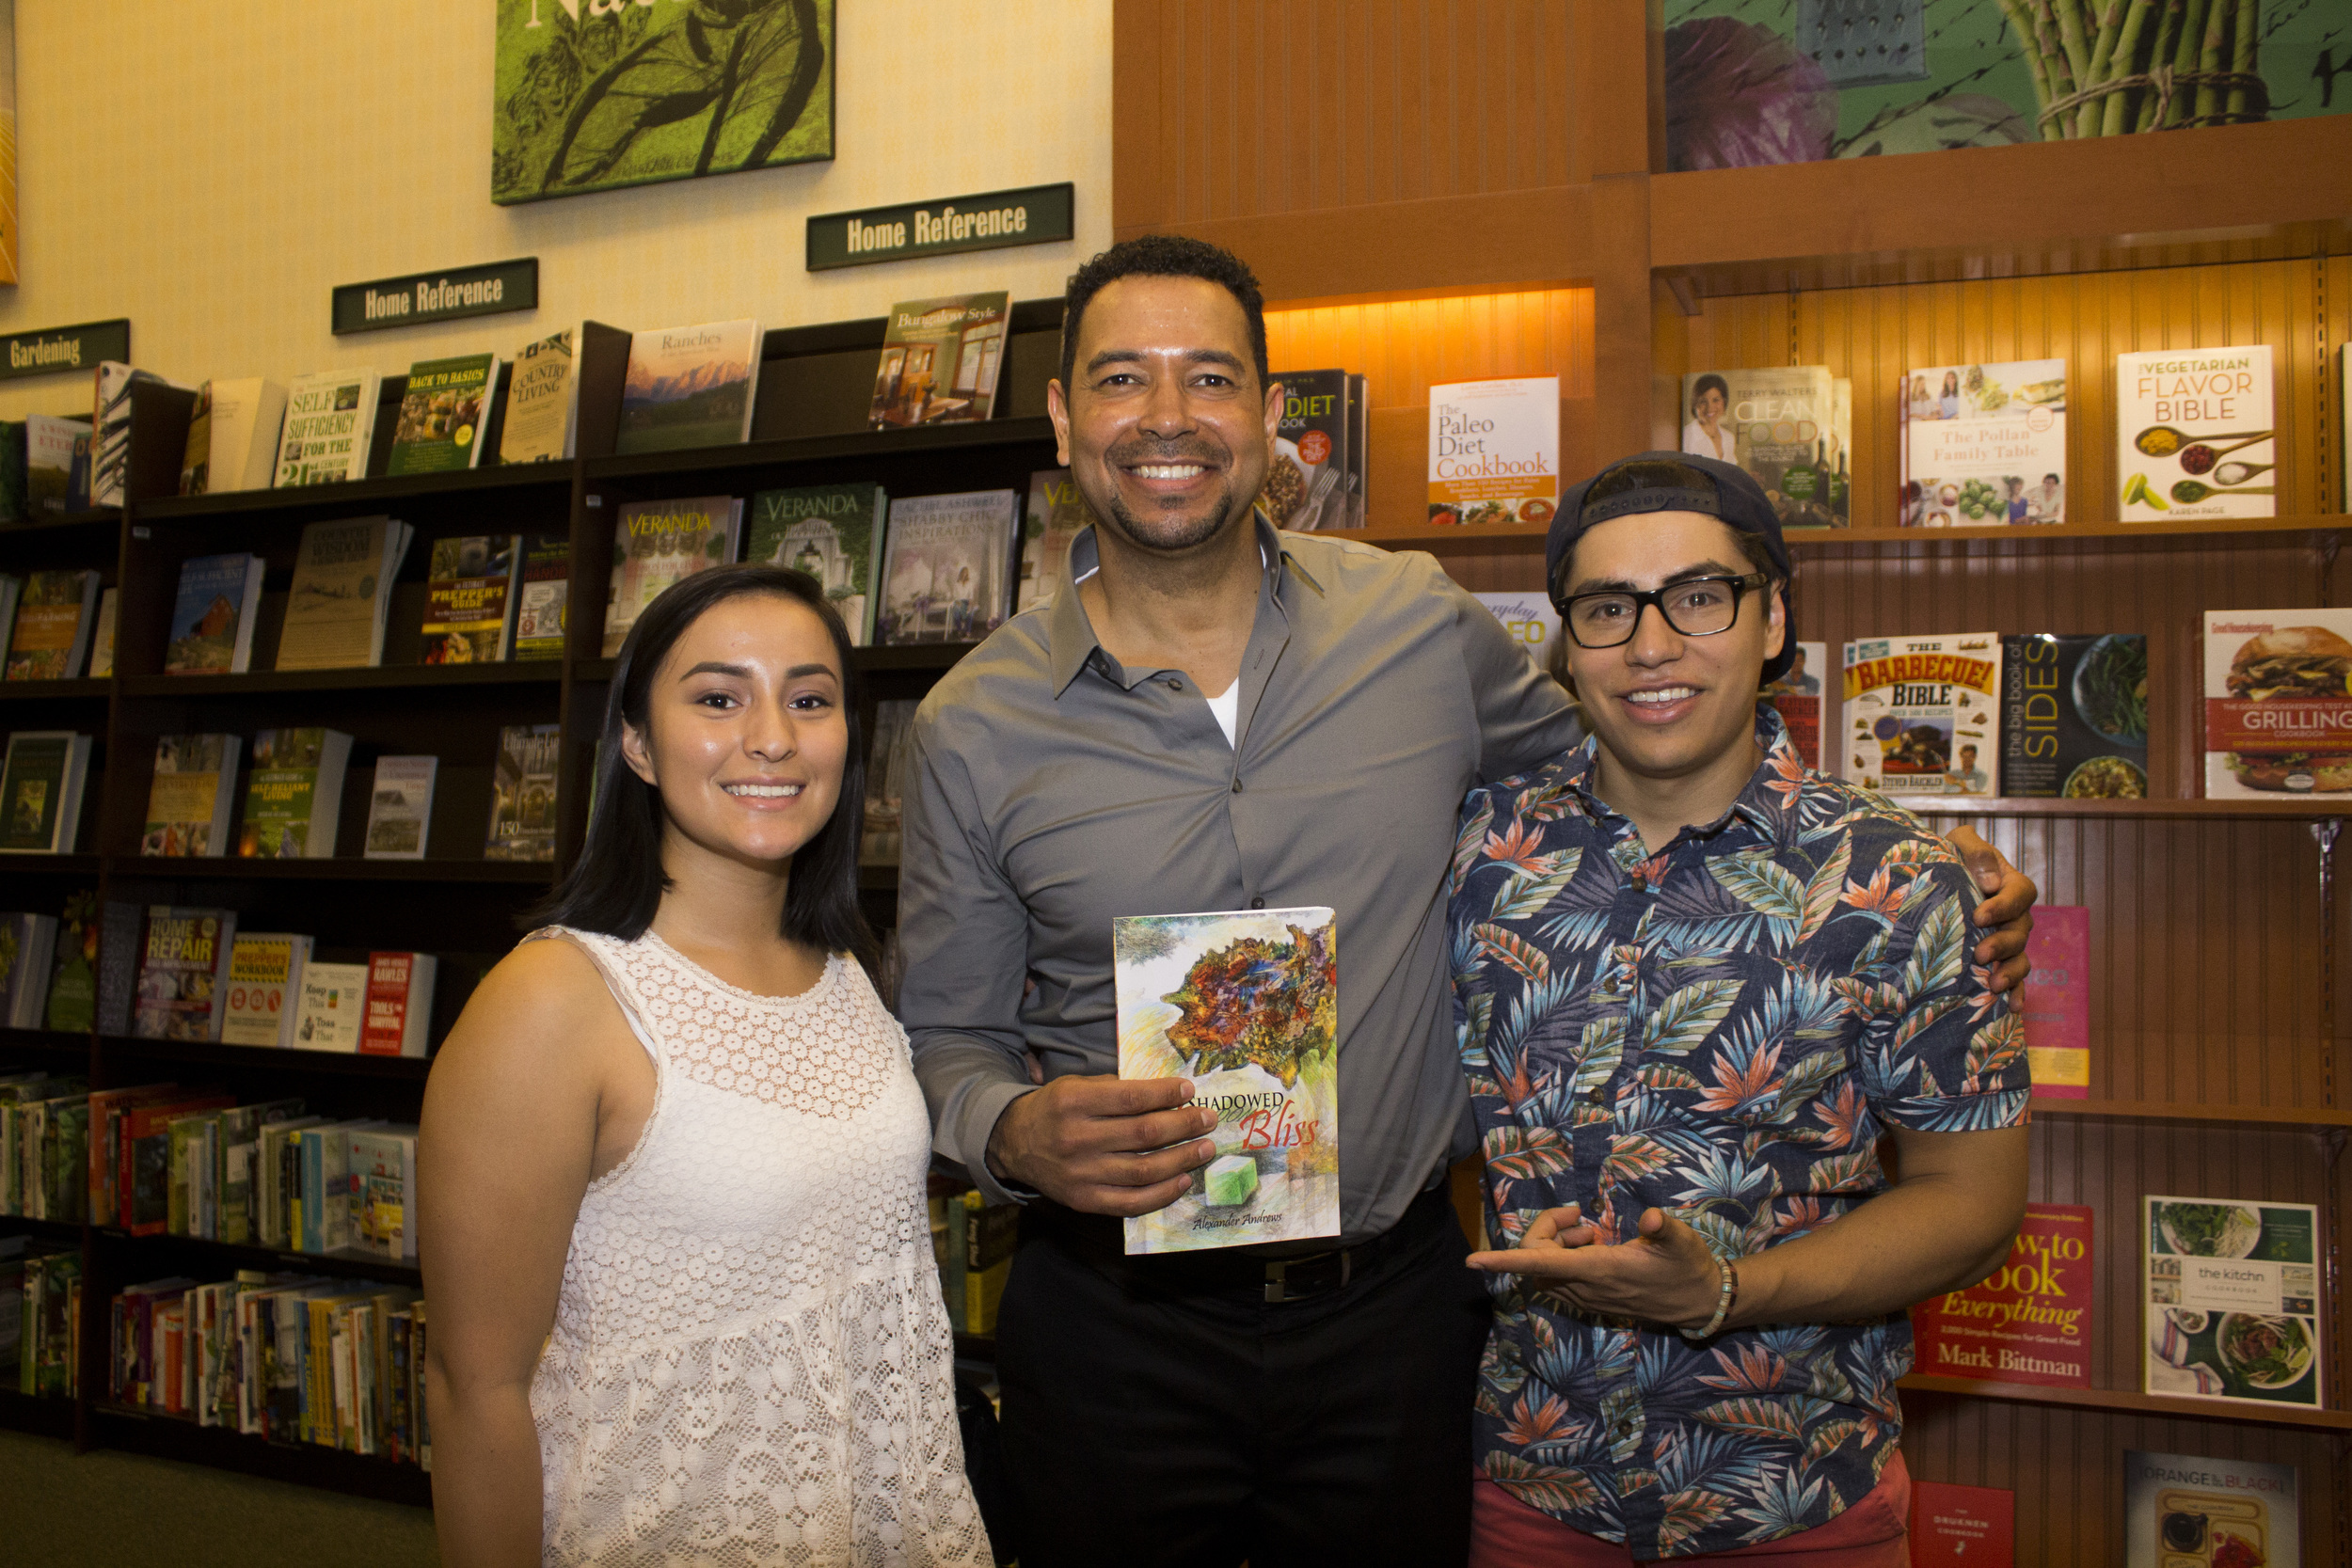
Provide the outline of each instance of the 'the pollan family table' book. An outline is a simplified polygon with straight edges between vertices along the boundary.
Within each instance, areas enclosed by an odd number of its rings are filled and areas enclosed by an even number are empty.
[[[1899,526],[1933,528],[2058,524],[2065,521],[2067,370],[2063,358],[1924,367],[1908,372],[1899,398],[1899,455],[1904,467],[1897,515]]]
[[[1124,1221],[1127,1254],[1172,1252],[1331,1236],[1340,1233],[1337,1067],[1337,960],[1334,913],[1327,906],[1121,917],[1114,920],[1114,965],[1121,1079],[1190,1079],[1195,1102],[1216,1111],[1216,1157],[1196,1175],[1192,1188],[1162,1211]]]

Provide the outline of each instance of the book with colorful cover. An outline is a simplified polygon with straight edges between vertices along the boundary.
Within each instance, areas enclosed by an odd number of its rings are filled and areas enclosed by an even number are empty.
[[[2312,1205],[2149,1195],[2142,1201],[2143,1391],[2188,1399],[2243,1401],[2316,1410],[2324,1407],[2317,1209]]]
[[[2032,968],[2017,1004],[2025,1027],[2033,1094],[2039,1098],[2088,1098],[2090,1041],[2089,995],[2090,967],[2090,911],[2087,907],[2037,906],[2026,951]]]
[[[358,1053],[422,1059],[427,1053],[429,1022],[437,973],[437,956],[428,953],[406,951],[378,951],[370,954],[367,1002]]]
[[[1848,526],[1849,499],[1838,488],[1831,450],[1838,439],[1836,379],[1826,367],[1791,365],[1696,372],[1683,376],[1681,451],[1734,464],[1757,481],[1786,528]]]
[[[1955,1563],[1960,1568],[2014,1568],[2014,1494],[2009,1490],[1921,1481],[1912,1480],[1910,1561],[1920,1564]]]
[[[380,666],[392,586],[414,533],[410,526],[399,519],[380,515],[310,523],[303,529],[274,668],[282,671]]]
[[[290,386],[274,479],[274,487],[293,487],[358,480],[367,476],[380,387],[378,373],[371,368],[343,372],[323,372],[298,376]]]
[[[5,680],[15,681],[71,679],[80,674],[90,645],[100,592],[100,574],[95,570],[31,571],[25,578],[6,648]]]
[[[1796,657],[1786,674],[1763,688],[1761,697],[1774,708],[1805,767],[1826,771],[1824,743],[1830,728],[1827,696],[1823,689],[1824,678],[1835,681],[1824,642],[1798,641]]]
[[[2137,799],[2147,797],[2149,677],[2146,637],[2139,634],[2067,636],[2044,633],[2004,636],[2001,739],[2003,793],[2013,798]]]
[[[1998,797],[2002,791],[1998,716],[2003,646],[1997,634],[1977,633],[1930,637],[1865,639],[1844,644],[1841,771],[1850,782],[1893,796]]]
[[[139,853],[144,856],[181,857],[226,855],[229,848],[228,831],[243,742],[233,733],[163,736],[156,741],[155,759]]]
[[[493,860],[541,862],[553,860],[558,794],[557,766],[561,726],[550,724],[502,727],[494,769],[492,808],[484,858]]]
[[[2122,353],[2116,359],[2116,431],[2121,522],[2136,523],[2276,515],[2277,451],[2272,350],[2266,343],[2223,348]]]
[[[573,456],[579,380],[576,372],[577,328],[569,328],[520,347],[507,374],[499,458],[502,465],[560,461]]]
[[[1902,467],[1898,520],[1901,526],[1939,528],[2062,524],[2065,520],[2067,366],[2062,358],[1916,368],[1907,372],[1899,404],[1899,454]]]
[[[205,1042],[217,1040],[225,1006],[226,967],[238,919],[234,911],[223,909],[155,905],[150,908],[143,940],[133,1025],[135,1037]]]
[[[1437,525],[1548,524],[1561,497],[1558,377],[1554,376],[1434,385],[1429,390],[1427,521]]]
[[[1064,572],[1071,542],[1092,519],[1067,468],[1034,471],[1029,482],[1014,613],[1051,603]]]
[[[57,931],[43,1020],[46,1029],[66,1033],[88,1033],[96,1027],[97,969],[100,930],[96,890],[84,888],[67,895]]]
[[[855,645],[869,645],[873,639],[874,583],[878,576],[887,506],[886,491],[872,483],[854,483],[764,491],[752,498],[749,506],[749,534],[743,558],[746,562],[793,567],[816,578],[844,622]]]
[[[1525,650],[1539,670],[1548,670],[1554,646],[1561,634],[1561,616],[1543,592],[1511,593],[1477,592],[1473,594]]]
[[[2083,1388],[2090,1387],[2093,1275],[2093,1211],[2087,1207],[2029,1203],[2006,1263],[1989,1278],[1968,1289],[1938,1295],[1911,1308],[1917,1372],[1927,1375]]]
[[[35,516],[60,514],[72,510],[72,478],[78,445],[87,442],[90,429],[86,420],[32,414],[25,419],[27,510]]]
[[[1173,1205],[1124,1222],[1127,1254],[1172,1252],[1332,1236],[1340,1232],[1336,929],[1330,908],[1308,908],[1118,917],[1113,923],[1120,1077],[1130,1079],[1186,1078],[1194,1085],[1194,1102],[1216,1111],[1216,1156]]]
[[[294,1049],[357,1054],[364,1023],[368,966],[363,963],[337,963],[311,961],[305,965],[300,990],[300,1004],[291,1042]]]
[[[2352,798],[2352,609],[2296,609],[2266,610],[2206,610],[2203,626],[2205,798],[2274,800],[2282,797]]]
[[[896,303],[890,308],[869,412],[870,425],[877,430],[991,419],[1001,380],[1009,320],[1009,293],[1001,291]]]
[[[613,554],[602,645],[602,657],[616,657],[641,611],[664,590],[689,576],[733,561],[743,510],[742,500],[726,495],[630,503],[616,510]]]
[[[92,736],[70,731],[18,731],[8,736],[5,764],[0,766],[0,853],[56,854],[72,852],[78,841],[80,813],[86,789]]]
[[[230,946],[221,1038],[223,1043],[280,1048],[291,1046],[300,999],[302,975],[314,939],[303,934],[239,932]]]
[[[1009,609],[1014,544],[1019,527],[1017,495],[1009,489],[899,498],[891,502],[875,641],[884,645],[979,641],[1002,624]]]
[[[438,758],[434,755],[379,756],[374,771],[363,853],[366,859],[422,859],[426,855]]]
[[[347,1164],[353,1187],[354,1243],[361,1249],[393,1260],[413,1260],[416,1256],[415,1203],[417,1128],[410,1125],[353,1130],[348,1138]]]
[[[431,541],[425,610],[421,628],[424,641],[423,664],[491,663],[509,657],[513,626],[514,582],[522,543],[519,534],[442,536]]]
[[[480,438],[498,370],[497,355],[485,353],[417,362],[411,366],[399,407],[387,472],[395,475],[469,468],[479,465],[483,442]]]
[[[633,333],[614,451],[626,454],[741,442],[748,438],[762,338],[756,322],[748,319]]]
[[[2300,1568],[2298,1471],[2292,1465],[2128,1449],[2124,1453],[2126,1568]]]
[[[333,858],[340,822],[343,784],[353,736],[323,726],[261,730],[255,736],[249,760],[247,792],[237,851],[244,858]]]
[[[187,559],[182,563],[165,659],[166,674],[241,673],[247,671],[264,569],[262,559],[245,551]]]
[[[262,377],[210,380],[200,388],[183,459],[180,492],[189,495],[270,488],[288,397],[286,386]]]
[[[1304,531],[1346,528],[1351,501],[1353,464],[1349,372],[1335,369],[1275,372],[1273,379],[1282,385],[1284,395],[1266,479],[1258,502],[1276,527]]]
[[[516,609],[511,657],[519,661],[559,659],[563,657],[567,613],[571,549],[567,535],[526,534],[523,538],[515,588]]]
[[[104,588],[101,593],[94,626],[87,675],[90,678],[108,678],[114,674],[117,623],[120,590],[115,588]]]

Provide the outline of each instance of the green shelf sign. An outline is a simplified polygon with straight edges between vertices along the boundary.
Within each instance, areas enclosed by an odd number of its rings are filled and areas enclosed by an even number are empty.
[[[1066,182],[813,216],[807,220],[806,266],[811,272],[921,257],[1061,242],[1074,238],[1074,183]]]

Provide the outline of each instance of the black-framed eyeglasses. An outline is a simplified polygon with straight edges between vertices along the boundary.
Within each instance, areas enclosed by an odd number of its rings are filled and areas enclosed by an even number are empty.
[[[1656,590],[1601,592],[1570,596],[1563,607],[1563,622],[1577,645],[1590,650],[1620,646],[1633,639],[1644,607],[1655,607],[1671,629],[1685,637],[1713,636],[1729,630],[1736,623],[1743,593],[1770,583],[1770,574],[1759,572],[1738,577],[1726,576],[1687,578]]]

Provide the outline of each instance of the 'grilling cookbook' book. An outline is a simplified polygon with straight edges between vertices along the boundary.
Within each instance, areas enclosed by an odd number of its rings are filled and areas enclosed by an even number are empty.
[[[1194,1187],[1162,1211],[1125,1220],[1125,1250],[1129,1255],[1202,1249],[1340,1234],[1336,1070],[1336,932],[1332,909],[1309,907],[1118,918],[1112,923],[1121,1078],[1190,1078],[1195,1102],[1216,1110],[1216,1158],[1196,1176]]]

